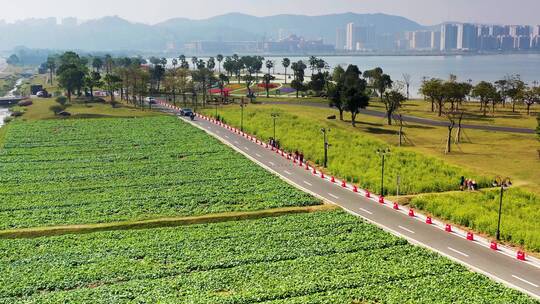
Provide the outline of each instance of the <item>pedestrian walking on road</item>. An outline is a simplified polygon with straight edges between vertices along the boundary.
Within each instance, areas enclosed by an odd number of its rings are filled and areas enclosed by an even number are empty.
[[[299,157],[300,164],[301,162],[302,164],[304,160],[304,156],[302,152],[300,152]]]

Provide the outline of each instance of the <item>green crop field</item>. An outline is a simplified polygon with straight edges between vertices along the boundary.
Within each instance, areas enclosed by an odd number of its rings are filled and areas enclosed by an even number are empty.
[[[260,302],[285,303],[538,303],[523,294],[505,287],[425,249],[410,245],[404,240],[393,236],[342,211],[333,211],[242,221],[157,229],[109,232],[30,239],[8,240],[0,241],[0,272],[0,303],[249,303]]]
[[[333,174],[357,183],[363,187],[380,193],[381,165],[381,159],[376,153],[377,148],[390,148],[388,144],[371,136],[349,130],[340,126],[341,122],[329,121],[315,121],[309,118],[291,113],[286,109],[276,107],[256,106],[248,106],[245,111],[244,122],[244,127],[246,131],[266,140],[273,136],[272,120],[270,118],[271,113],[279,113],[277,136],[281,143],[282,147],[290,151],[299,150],[305,154],[306,158],[315,161],[320,165],[323,160],[323,141],[320,129],[324,127],[330,129],[329,136],[330,144],[328,170]],[[408,194],[454,190],[459,187],[459,180],[461,176],[465,176],[475,178],[481,186],[489,184],[487,179],[474,174],[467,170],[446,163],[441,160],[399,148],[393,148],[390,156],[386,158],[387,169],[385,176],[385,190],[392,195],[397,191],[397,175],[401,177],[400,193]],[[236,126],[240,125],[240,112],[237,106],[220,108],[219,114],[226,122]],[[210,115],[216,114],[213,110],[207,109],[206,113]]]
[[[0,152],[0,229],[149,219],[158,217],[196,215],[229,211],[249,211],[288,206],[317,205],[319,201],[293,188],[203,132],[170,116],[135,118],[60,120],[46,120],[31,122],[15,121],[7,128],[4,145]]]
[[[426,210],[438,217],[450,220],[458,224],[467,226],[477,231],[492,235],[496,234],[499,203],[499,190],[487,190],[487,191],[440,194],[428,194],[415,197],[409,202],[412,206]],[[540,196],[516,188],[505,191],[502,211],[501,234],[501,239],[526,248],[533,251],[540,252]]]

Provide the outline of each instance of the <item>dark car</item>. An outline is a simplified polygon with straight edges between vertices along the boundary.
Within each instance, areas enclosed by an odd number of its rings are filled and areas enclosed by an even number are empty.
[[[193,115],[193,113],[192,109],[186,108],[185,108],[181,110],[180,113],[182,116],[189,117]]]

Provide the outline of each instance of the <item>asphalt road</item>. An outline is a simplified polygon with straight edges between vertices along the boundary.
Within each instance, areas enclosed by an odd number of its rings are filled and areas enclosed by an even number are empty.
[[[534,134],[536,130],[524,128],[509,127],[490,125],[484,125],[462,124],[463,128],[489,131],[506,132],[515,133],[530,134]],[[408,122],[421,124],[433,126],[440,126],[445,127],[449,125],[450,122],[427,119],[413,116],[403,115],[402,116],[403,121]],[[314,102],[294,102],[290,101],[278,102],[264,102],[263,100],[263,104],[282,105],[282,104],[293,105],[297,105],[314,107],[325,108],[329,108],[327,104]],[[386,118],[386,113],[378,111],[364,109],[359,112],[363,114],[376,117]],[[394,114],[394,117],[397,121],[398,116]]]
[[[411,243],[431,249],[467,267],[472,270],[483,274],[510,287],[517,289],[540,300],[540,264],[520,261],[514,256],[490,249],[477,240],[470,241],[454,232],[450,233],[444,230],[444,224],[427,225],[421,215],[409,216],[406,210],[397,211],[385,204],[380,204],[348,188],[341,187],[339,181],[334,184],[325,179],[321,178],[319,174],[313,174],[313,169],[307,170],[301,167],[277,153],[250,139],[209,121],[197,117],[194,121],[186,120],[233,148],[261,166],[298,188],[331,203],[338,205],[345,210],[370,222],[395,235],[406,238]],[[173,113],[177,111],[170,109],[163,109]]]

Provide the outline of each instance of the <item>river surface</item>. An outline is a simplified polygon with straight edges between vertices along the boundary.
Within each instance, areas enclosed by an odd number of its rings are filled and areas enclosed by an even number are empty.
[[[492,82],[503,78],[509,74],[519,74],[524,81],[530,84],[534,81],[540,81],[540,54],[505,54],[503,55],[481,55],[459,56],[337,56],[321,57],[333,68],[338,65],[345,66],[349,64],[357,65],[361,71],[380,67],[395,80],[403,80],[403,73],[411,75],[411,95],[418,96],[418,90],[424,77],[430,78],[434,77],[448,80],[450,74],[456,75],[459,81],[467,81],[471,79],[473,84],[483,80]],[[282,57],[267,57],[266,60],[272,60],[276,62],[275,73],[284,73],[281,63]],[[291,62],[301,60],[307,63],[309,57],[297,57],[291,56]],[[306,69],[306,75],[311,75],[310,71]],[[191,66],[191,58],[187,58],[189,62]],[[267,71],[263,67],[263,72]]]

